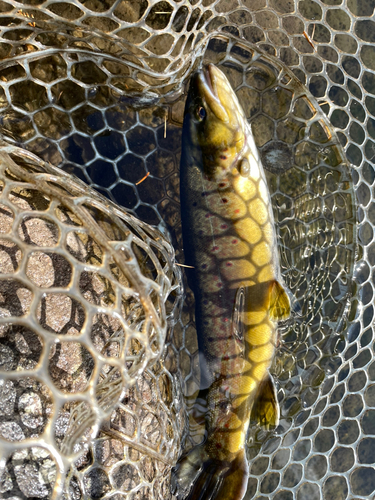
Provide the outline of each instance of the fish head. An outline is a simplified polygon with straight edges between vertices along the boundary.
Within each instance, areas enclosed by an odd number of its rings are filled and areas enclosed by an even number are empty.
[[[209,180],[217,181],[222,179],[234,170],[244,150],[246,138],[247,122],[237,98],[228,80],[222,71],[212,64],[208,65],[198,70],[192,77],[185,112],[184,126],[189,130],[190,139],[194,146],[200,148],[203,172]]]

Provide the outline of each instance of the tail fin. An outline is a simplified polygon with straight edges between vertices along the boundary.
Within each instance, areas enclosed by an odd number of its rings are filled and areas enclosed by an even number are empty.
[[[219,461],[209,458],[204,445],[199,445],[194,448],[184,457],[180,460],[172,472],[172,493],[177,496],[178,500],[242,500],[246,492],[248,479],[248,466],[244,450],[241,450],[232,461]]]

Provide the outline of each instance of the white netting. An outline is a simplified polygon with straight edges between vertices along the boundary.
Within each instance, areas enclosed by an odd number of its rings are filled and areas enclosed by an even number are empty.
[[[265,163],[278,226],[284,275],[303,312],[281,327],[284,348],[275,363],[282,413],[281,426],[274,435],[253,430],[249,444],[250,474],[247,498],[286,500],[339,500],[371,497],[375,491],[374,454],[375,415],[373,347],[373,278],[375,259],[373,192],[375,147],[375,92],[374,3],[369,0],[310,0],[130,1],[44,1],[1,2],[0,81],[1,129],[5,137],[80,178],[152,225],[165,224],[171,232],[177,256],[182,260],[179,209],[178,178],[184,87],[180,85],[203,58],[216,63],[226,72],[252,124],[256,140]],[[192,297],[190,291],[166,347],[162,361],[144,374],[103,427],[93,445],[70,470],[70,498],[168,498],[169,457],[178,457],[185,411],[179,402],[178,375],[181,371],[183,393],[191,400],[199,384],[199,374]],[[9,460],[0,488],[3,496],[21,498],[49,498],[54,478],[43,450],[32,448]],[[169,456],[152,441],[153,429],[168,433],[165,415],[174,423],[176,444]],[[7,418],[16,396],[9,390],[0,414],[1,421],[18,422],[21,417]],[[17,406],[22,416],[27,402]],[[160,392],[161,379],[165,380],[165,392]],[[199,439],[199,430],[192,427],[194,437]],[[150,388],[146,402],[144,386]],[[46,393],[44,405],[50,404]]]

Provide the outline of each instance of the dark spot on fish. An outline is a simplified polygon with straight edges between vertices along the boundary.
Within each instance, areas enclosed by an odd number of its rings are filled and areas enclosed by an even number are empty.
[[[227,157],[223,155],[222,156],[221,154],[220,159],[225,160],[227,159]]]
[[[218,246],[214,246],[213,248],[212,246],[212,251],[216,251],[220,248]]]
[[[202,267],[202,269],[206,269],[207,268],[207,264],[203,264]],[[208,302],[203,302],[206,303]]]
[[[202,198],[203,197],[208,195],[208,192],[205,191],[201,193]]]
[[[220,182],[218,186],[221,188],[226,187],[226,183],[225,182],[221,182],[221,184]]]
[[[217,285],[218,287],[222,287],[223,285],[220,281]]]
[[[221,449],[222,447],[223,446],[219,443],[216,443],[216,447],[217,449]]]
[[[227,203],[228,201],[228,199],[224,198],[222,200],[223,203]]]
[[[226,265],[227,267],[231,267],[233,264],[231,262],[227,262]]]
[[[237,238],[236,240],[235,238],[233,241],[232,239],[232,244],[237,244],[238,242]]]
[[[206,214],[205,216],[206,218],[210,218],[211,216],[211,214]]]
[[[219,227],[222,229],[226,229],[229,227],[225,224],[223,224]]]

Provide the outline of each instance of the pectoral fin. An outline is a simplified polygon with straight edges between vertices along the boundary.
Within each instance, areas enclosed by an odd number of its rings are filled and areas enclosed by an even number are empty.
[[[269,312],[271,319],[275,320],[279,320],[286,319],[290,314],[290,301],[288,295],[280,283],[275,281],[270,285],[269,296]]]
[[[264,380],[260,386],[252,408],[251,419],[257,422],[268,430],[271,427],[276,427],[279,422],[279,405],[277,399],[276,389],[272,378],[270,375]]]

